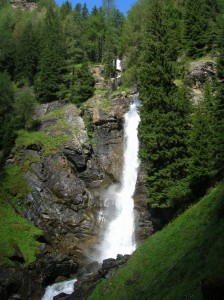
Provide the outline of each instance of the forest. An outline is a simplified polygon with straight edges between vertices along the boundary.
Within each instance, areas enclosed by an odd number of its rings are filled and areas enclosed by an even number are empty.
[[[8,0],[1,0],[0,5],[0,153],[1,182],[5,181],[5,164],[21,131],[31,133],[35,131],[38,125],[33,117],[36,108],[41,104],[57,101],[67,104],[71,103],[82,109],[84,103],[98,92],[90,68],[100,64],[104,66],[104,76],[109,86],[112,79],[117,76],[115,62],[119,57],[122,61],[121,87],[125,90],[136,90],[142,105],[140,109],[141,122],[139,131],[140,147],[140,158],[146,173],[146,197],[147,207],[153,211],[171,211],[172,216],[178,215],[206,194],[208,190],[222,181],[224,176],[224,18],[224,0],[138,0],[126,16],[116,8],[115,1],[102,1],[102,6],[89,10],[86,4],[64,2],[59,8],[53,0],[35,0],[37,8],[31,11],[14,9]],[[206,72],[200,87],[200,96],[198,101],[193,101],[192,83],[189,74],[190,65],[199,62],[211,62],[214,66],[214,75],[208,76]],[[8,192],[0,192],[1,202],[5,202],[5,196]]]
[[[151,206],[162,208],[178,206],[184,206],[187,202],[204,193],[207,187],[223,176],[222,158],[223,154],[222,119],[223,54],[223,4],[221,0],[211,1],[200,0],[196,5],[193,1],[147,1],[141,0],[133,7],[127,18],[115,8],[114,1],[104,2],[101,8],[94,7],[90,13],[86,5],[77,3],[73,9],[71,3],[65,2],[60,8],[52,1],[38,1],[38,9],[31,12],[19,10],[13,10],[8,1],[2,1],[1,6],[0,30],[1,40],[0,74],[1,86],[0,96],[1,106],[1,153],[4,158],[12,148],[18,129],[32,129],[32,115],[37,104],[57,100],[80,104],[92,96],[94,92],[94,81],[89,70],[89,64],[103,63],[105,67],[105,78],[115,77],[114,59],[125,57],[125,70],[122,83],[126,86],[137,85],[142,103],[140,136],[141,142],[141,158],[147,165],[148,200]],[[199,105],[192,105],[190,92],[185,83],[186,69],[190,62],[204,57],[214,58],[216,65],[216,79],[204,82],[203,99]]]

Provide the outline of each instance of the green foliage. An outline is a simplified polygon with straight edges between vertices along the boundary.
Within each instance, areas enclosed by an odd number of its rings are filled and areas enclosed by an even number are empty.
[[[16,39],[16,43],[15,64],[15,77],[17,81],[27,79],[32,85],[34,78],[37,71],[37,67],[39,51],[39,39],[38,32],[34,26],[33,21],[29,20],[24,26],[22,31]]]
[[[187,56],[195,58],[199,57],[203,55],[209,51],[214,50],[214,47],[217,47],[218,20],[220,15],[221,10],[218,0],[213,1],[207,0],[200,0],[196,2],[191,0],[187,0],[184,5],[183,18],[184,32],[183,36],[184,42],[184,46]]]
[[[14,96],[14,88],[8,74],[4,72],[5,73],[0,73],[0,121],[1,125],[0,130],[0,150],[3,149],[5,153],[6,154],[7,154],[11,147],[13,143],[14,135],[14,125],[12,117],[11,118],[13,100]]]
[[[79,105],[83,102],[90,98],[94,93],[95,87],[94,89],[95,83],[95,81],[91,73],[87,64],[85,63],[74,66],[73,72],[67,75],[65,79],[65,84],[61,86],[60,95],[62,98],[75,104]]]
[[[86,41],[86,49],[88,57],[91,62],[102,62],[103,56],[104,43],[105,31],[105,22],[102,8],[98,10],[95,6],[95,11],[94,8],[91,14],[88,18],[86,22],[86,31],[84,32]]]
[[[154,300],[199,299],[203,299],[201,287],[203,279],[219,280],[223,280],[224,258],[223,260],[224,242],[223,236],[224,224],[223,213],[224,183],[215,188],[197,204],[188,209],[186,212],[159,232],[148,238],[133,254],[125,267],[120,269],[110,278],[102,281],[88,298],[92,300],[96,299],[101,300],[105,299],[110,300],[126,299],[131,300],[138,300],[147,299]]]
[[[16,127],[19,128],[23,128],[28,129],[28,128],[31,124],[34,111],[37,105],[33,91],[28,85],[26,85],[18,91],[16,95],[14,104],[13,105],[14,110]]]
[[[64,59],[63,38],[61,29],[61,25],[57,14],[51,7],[46,14],[44,26],[44,32],[43,37],[41,43],[41,51],[38,66],[38,71],[35,83],[35,89],[38,99],[42,102],[57,100],[57,94],[59,89],[59,85],[62,81],[62,76],[64,64]]]
[[[146,164],[147,174],[147,183],[148,201],[152,207],[172,207],[179,204],[188,195],[189,191],[187,179],[188,156],[187,147],[189,132],[189,126],[190,102],[188,97],[184,88],[178,89],[173,83],[175,76],[173,64],[175,57],[168,32],[167,22],[169,16],[159,0],[151,6],[150,17],[146,25],[145,38],[145,53],[143,54],[142,63],[140,70],[139,82],[140,98],[142,102],[142,106],[140,109],[141,121],[139,133],[141,144],[141,150],[140,154],[142,159]]]
[[[35,255],[38,251],[40,244],[36,241],[36,237],[42,234],[41,230],[36,228],[20,215],[21,207],[21,202],[30,190],[22,173],[21,166],[8,164],[4,168],[0,174],[1,185],[0,196],[0,264],[12,267],[17,263],[10,259],[15,253],[16,248],[19,248],[25,261],[24,266],[36,260]],[[18,203],[20,200],[20,206]]]
[[[216,86],[215,103],[214,107],[215,113],[214,111],[215,117],[215,131],[216,135],[215,146],[216,147],[215,152],[216,152],[215,161],[216,167],[219,171],[219,175],[223,176],[224,174],[224,138],[223,134],[224,126],[224,89],[223,85],[224,75],[224,30],[222,30],[222,33],[220,39],[220,44],[221,46],[220,53],[219,57],[217,61],[217,81]]]
[[[212,178],[217,174],[217,170],[215,165],[216,149],[216,130],[215,126],[216,122],[214,113],[215,105],[215,98],[211,88],[211,84],[207,81],[204,88],[204,95],[203,99],[195,108],[194,114],[192,116],[192,127],[190,137],[190,157],[189,174],[191,178],[190,180],[194,191],[198,193],[198,192],[203,193],[205,189],[207,189]]]
[[[103,61],[105,66],[104,73],[105,78],[110,78],[115,76],[115,66],[114,62],[119,54],[121,47],[121,43],[122,29],[124,20],[124,16],[118,11],[120,10],[115,9],[115,5],[114,1],[103,1],[103,8],[105,23],[105,41],[104,46]]]
[[[1,7],[0,8],[0,42],[1,40],[0,47],[0,72],[2,72],[6,71],[10,74],[12,75],[13,74],[14,66],[14,48],[15,46],[12,33],[15,25],[15,20],[12,7],[9,5],[5,5]]]

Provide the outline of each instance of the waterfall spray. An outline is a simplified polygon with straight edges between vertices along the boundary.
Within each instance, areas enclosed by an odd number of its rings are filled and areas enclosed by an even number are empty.
[[[136,244],[134,234],[135,229],[134,226],[134,202],[133,197],[135,190],[139,165],[138,152],[139,148],[138,133],[138,127],[140,120],[137,108],[140,104],[136,97],[133,104],[131,104],[130,110],[124,116],[125,121],[124,128],[125,138],[123,168],[120,188],[114,185],[108,189],[108,190],[105,194],[105,201],[107,209],[106,214],[111,221],[107,226],[103,240],[100,246],[101,253],[100,257],[100,261],[108,257],[116,258],[117,254],[131,254],[136,248]]]

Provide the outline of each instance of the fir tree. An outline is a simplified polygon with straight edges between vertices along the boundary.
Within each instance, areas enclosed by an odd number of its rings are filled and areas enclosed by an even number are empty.
[[[204,88],[204,96],[202,101],[195,107],[195,111],[192,115],[192,127],[190,137],[190,156],[189,173],[191,185],[194,194],[199,195],[203,195],[203,194],[211,182],[214,177],[217,173],[217,170],[215,165],[216,149],[215,151],[216,137],[216,131],[215,126],[216,122],[214,113],[215,105],[215,99],[212,91],[210,82],[206,81]]]
[[[16,74],[15,77],[17,80],[21,80],[28,79],[31,84],[33,83],[35,74],[36,74],[37,70],[37,66],[39,50],[39,44],[38,35],[36,30],[34,30],[34,26],[30,20],[25,26],[25,27],[21,35],[17,41],[16,48],[15,70]]]
[[[41,50],[39,62],[38,67],[38,73],[36,79],[35,86],[35,90],[38,98],[41,102],[52,101],[57,99],[57,94],[59,89],[59,85],[62,81],[62,77],[64,65],[64,59],[63,38],[62,34],[61,27],[57,13],[50,8],[46,14],[44,28],[44,32],[43,37],[41,43]]]
[[[217,61],[217,67],[216,65],[217,73],[217,82],[216,86],[215,105],[215,123],[216,141],[215,145],[216,149],[216,153],[215,160],[216,166],[219,172],[218,172],[220,176],[224,176],[224,134],[223,136],[224,128],[224,74],[224,29],[223,27],[221,34],[219,43],[220,45],[220,54]]]
[[[141,116],[140,134],[141,146],[141,157],[146,164],[148,200],[152,207],[172,207],[184,200],[189,191],[187,179],[188,155],[187,150],[187,143],[189,131],[189,121],[190,103],[188,98],[184,89],[179,89],[173,84],[174,76],[173,63],[174,55],[172,51],[172,44],[169,39],[169,35],[167,23],[169,17],[165,12],[163,7],[160,1],[154,1],[150,8],[150,12],[145,33],[145,48],[139,80],[140,98],[142,102],[142,106],[140,110]]]

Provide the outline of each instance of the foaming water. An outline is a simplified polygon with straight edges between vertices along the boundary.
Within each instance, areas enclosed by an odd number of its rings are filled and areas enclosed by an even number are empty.
[[[136,97],[134,102],[130,107],[129,112],[125,114],[124,119],[125,119],[124,132],[125,136],[124,155],[124,161],[120,188],[116,185],[111,186],[104,195],[106,210],[105,215],[109,220],[104,236],[103,240],[100,246],[100,261],[107,258],[116,258],[117,254],[131,254],[136,248],[136,244],[134,234],[135,229],[134,220],[134,204],[133,195],[134,195],[137,178],[139,165],[138,153],[139,149],[138,132],[138,126],[140,121],[140,117],[137,108],[140,104]]]
[[[53,298],[57,295],[61,293],[70,294],[74,291],[74,283],[78,280],[74,279],[72,280],[66,281],[58,283],[51,285],[46,288],[44,296],[43,295],[42,300],[53,300]]]

